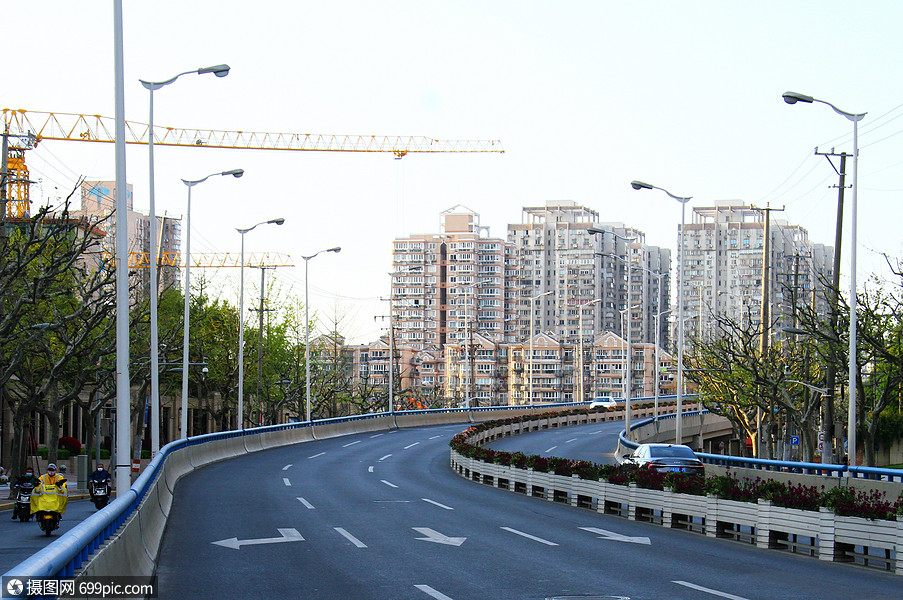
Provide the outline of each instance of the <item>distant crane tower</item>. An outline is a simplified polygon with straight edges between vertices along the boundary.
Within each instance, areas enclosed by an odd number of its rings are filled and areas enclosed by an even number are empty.
[[[154,145],[259,150],[393,153],[397,159],[411,153],[504,153],[500,140],[441,140],[420,136],[385,136],[279,133],[192,129],[154,126]],[[8,139],[29,137],[33,142],[30,147],[20,144],[9,148],[8,162],[10,188],[8,197],[9,217],[24,217],[30,214],[28,172],[24,159],[24,151],[44,140],[114,143],[115,122],[113,118],[96,115],[32,111],[3,108],[2,113],[2,125]],[[126,144],[148,144],[149,124],[125,121]]]

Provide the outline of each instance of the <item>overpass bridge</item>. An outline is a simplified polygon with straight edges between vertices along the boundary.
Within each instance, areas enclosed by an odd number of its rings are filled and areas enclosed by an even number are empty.
[[[549,560],[562,561],[562,572],[551,575],[544,593],[587,590],[586,585],[628,597],[712,597],[694,586],[716,591],[717,576],[697,568],[687,573],[686,556],[711,554],[704,539],[692,542],[670,539],[655,546],[685,548],[660,560],[657,566],[687,575],[652,585],[644,574],[644,557],[629,559],[599,549],[599,535],[587,535],[587,528],[641,539],[643,523],[601,524],[597,515],[549,503],[538,514],[535,499],[498,496],[498,492],[456,478],[448,467],[448,440],[466,423],[569,408],[565,407],[500,407],[459,411],[428,411],[378,415],[202,436],[169,444],[135,483],[129,498],[121,498],[52,545],[6,574],[21,576],[79,576],[158,572],[162,597],[212,597],[216,591],[233,598],[237,583],[229,574],[242,573],[258,587],[246,591],[256,596],[295,591],[294,597],[373,597],[450,598],[481,597],[495,581],[495,597],[538,597],[536,582],[523,582],[494,563],[499,556],[531,566],[524,572],[537,574]],[[892,589],[898,580],[891,576],[856,570],[846,577],[877,590]],[[229,485],[233,492],[218,503],[199,507],[180,498],[198,498]],[[788,591],[799,574],[779,565],[789,560],[780,555],[761,568],[785,573]],[[812,586],[820,576],[837,582],[839,574],[812,560]],[[188,569],[202,559],[222,588]],[[628,562],[614,574],[598,575],[596,567],[608,562]],[[556,558],[536,555],[533,547],[571,549]],[[618,423],[598,423],[592,427],[608,427],[612,449],[617,442]],[[781,577],[769,579],[768,595],[731,597],[783,597],[773,592]],[[836,583],[818,597],[840,597]],[[248,483],[247,494],[235,494],[236,480]],[[636,589],[657,589],[659,596],[635,595]],[[335,563],[347,563],[351,570],[337,576]],[[567,427],[546,430],[547,435],[567,433]],[[417,572],[420,579],[399,583],[411,572]],[[372,533],[374,518],[381,522],[382,533]],[[179,541],[170,533],[180,531],[190,539]],[[750,560],[757,564],[762,560],[753,547]],[[269,580],[275,572],[288,588]],[[191,577],[207,586],[191,589]],[[559,522],[583,523],[563,530]],[[175,484],[182,478],[178,499],[174,498]],[[638,574],[626,575],[629,562]],[[363,583],[365,573],[373,575],[369,583]]]

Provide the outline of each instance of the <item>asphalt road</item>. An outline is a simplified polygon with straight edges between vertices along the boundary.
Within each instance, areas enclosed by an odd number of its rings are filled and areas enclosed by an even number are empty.
[[[744,544],[628,520],[516,494],[468,481],[453,473],[448,465],[448,440],[465,427],[457,425],[350,436],[264,451],[205,467],[180,481],[163,542],[158,570],[159,598],[287,598],[353,600],[430,600],[542,599],[563,597],[692,600],[900,599],[903,580],[893,575],[762,549]],[[566,450],[610,452],[615,445],[606,425],[589,425],[508,438],[523,449],[558,446]]]
[[[0,559],[0,573],[4,573],[61,536],[65,532],[71,529],[96,511],[94,505],[88,500],[70,500],[67,506],[67,510],[59,525],[59,529],[55,530],[50,537],[46,537],[33,518],[25,523],[21,523],[18,519],[14,521],[10,519],[12,510],[0,512]]]

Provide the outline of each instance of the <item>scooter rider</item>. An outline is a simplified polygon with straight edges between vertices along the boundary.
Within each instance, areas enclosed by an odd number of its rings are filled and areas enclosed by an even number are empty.
[[[111,482],[111,475],[104,467],[103,463],[98,463],[96,470],[89,476],[89,481],[101,483],[107,482]]]
[[[57,473],[57,468],[53,462],[47,465],[47,473],[38,478],[38,484],[31,495],[31,510],[32,514],[42,511],[55,512],[63,516],[67,507],[68,499],[68,491],[66,479]]]
[[[27,467],[25,473],[19,476],[13,484],[14,488],[18,488],[23,485],[30,484],[33,488],[37,486],[39,482],[38,478],[34,473],[34,469],[31,467]],[[18,512],[18,507],[14,505],[13,513],[11,519],[15,520],[19,517]]]

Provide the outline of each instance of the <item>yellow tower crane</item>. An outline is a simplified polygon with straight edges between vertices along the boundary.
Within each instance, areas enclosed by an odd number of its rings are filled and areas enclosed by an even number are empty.
[[[500,140],[442,140],[421,136],[385,136],[283,133],[190,129],[160,126],[154,126],[154,145],[261,150],[393,153],[397,159],[411,153],[504,153]],[[8,136],[30,134],[35,144],[48,140],[114,143],[115,121],[110,117],[70,113],[32,111],[3,108],[1,125]],[[31,210],[27,184],[11,189],[8,198],[10,216],[27,216]],[[132,121],[125,121],[126,144],[148,144],[149,125]],[[27,169],[24,165],[24,150],[17,157],[14,165],[12,155],[8,160],[11,180],[27,182]]]

